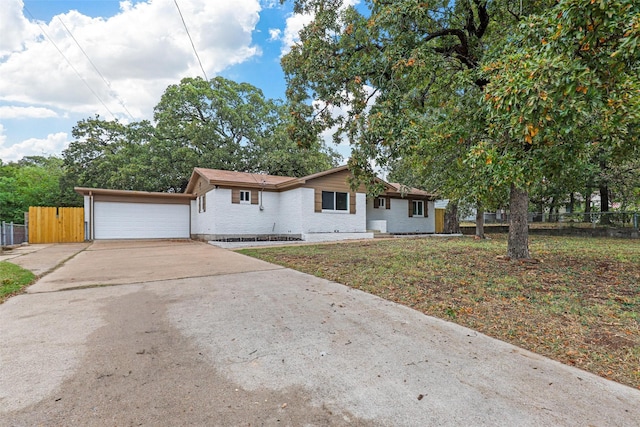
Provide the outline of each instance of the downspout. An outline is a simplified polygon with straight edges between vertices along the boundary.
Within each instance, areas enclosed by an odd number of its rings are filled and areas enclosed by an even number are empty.
[[[263,194],[265,183],[264,178],[261,183],[260,196],[260,204],[259,208],[261,212],[262,211],[264,210],[263,201]]]

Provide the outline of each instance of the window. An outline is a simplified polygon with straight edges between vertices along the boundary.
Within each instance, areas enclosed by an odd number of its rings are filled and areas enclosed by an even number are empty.
[[[251,203],[251,195],[250,191],[245,190],[241,190],[239,193],[240,197],[240,203],[247,204]]]
[[[334,192],[322,191],[322,210],[347,211],[349,206],[348,193],[344,192]]]
[[[411,203],[413,203],[413,216],[419,217],[423,217],[424,215],[424,202],[422,201],[417,201],[415,200]]]
[[[204,194],[198,197],[199,208],[199,212],[206,212],[206,194]]]
[[[378,198],[377,207],[383,209],[385,208],[386,200],[385,198],[381,197]]]

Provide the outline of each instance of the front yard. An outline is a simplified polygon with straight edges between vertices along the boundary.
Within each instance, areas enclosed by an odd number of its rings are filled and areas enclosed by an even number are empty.
[[[506,253],[506,235],[490,235],[490,240],[478,241],[468,237],[373,240],[362,242],[240,250],[245,254],[341,283],[411,307],[426,314],[451,321],[565,363],[636,388],[640,388],[640,240],[597,239],[537,236],[530,237],[530,250],[537,263],[508,261],[497,258]]]
[[[0,262],[0,303],[2,303],[11,296],[22,292],[24,288],[35,280],[35,275],[29,271],[18,266],[5,261],[6,262]]]

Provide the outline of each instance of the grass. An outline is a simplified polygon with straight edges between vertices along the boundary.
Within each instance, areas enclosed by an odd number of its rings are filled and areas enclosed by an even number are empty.
[[[11,296],[22,292],[24,288],[33,282],[36,278],[33,273],[18,266],[5,261],[6,262],[0,262],[0,303],[2,303]]]
[[[508,261],[497,258],[506,253],[506,235],[491,235],[489,240],[478,241],[470,237],[373,240],[362,242],[305,246],[277,247],[240,250],[245,254],[341,283],[408,306],[427,314],[460,324],[559,361],[636,388],[640,388],[640,241],[634,240],[530,236],[530,251],[539,263]]]

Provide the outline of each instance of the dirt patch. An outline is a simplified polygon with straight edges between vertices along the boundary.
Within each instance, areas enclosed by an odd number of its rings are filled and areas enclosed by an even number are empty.
[[[331,426],[374,426],[378,424],[360,420],[348,413],[332,413],[329,409],[312,405],[311,391],[303,389],[288,389],[283,392],[268,390],[247,391],[228,380],[216,370],[204,352],[179,333],[166,319],[164,302],[153,292],[141,291],[122,298],[115,299],[104,308],[106,325],[90,336],[87,343],[88,351],[76,374],[47,399],[22,410],[4,415],[0,425],[13,426],[51,426],[68,425],[101,426],[165,425],[284,426],[314,425]]]

